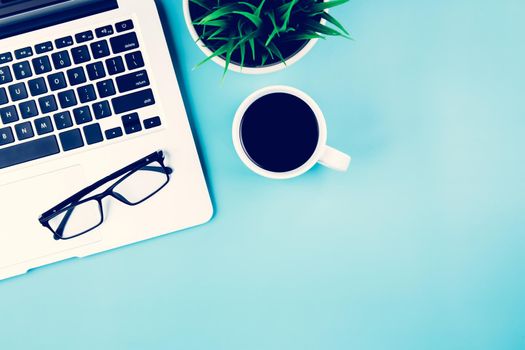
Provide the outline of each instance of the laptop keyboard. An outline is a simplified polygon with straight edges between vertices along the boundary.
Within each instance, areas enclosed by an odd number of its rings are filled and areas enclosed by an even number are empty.
[[[139,116],[138,109],[156,104],[139,43],[132,19],[69,36],[0,54],[0,169],[115,139],[161,126],[160,116]],[[118,126],[105,130],[100,121],[106,118],[119,118]]]

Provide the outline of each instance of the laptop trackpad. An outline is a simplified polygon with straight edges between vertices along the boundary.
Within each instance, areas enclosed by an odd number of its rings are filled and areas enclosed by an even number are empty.
[[[42,227],[38,220],[41,214],[68,197],[85,187],[85,177],[81,166],[74,166],[62,170],[18,181],[14,183],[0,185],[0,268],[10,266],[63,252],[100,241],[100,236],[94,231],[81,237],[67,241],[54,241],[51,231]],[[74,256],[73,251],[70,256],[61,256],[56,258],[59,260]]]

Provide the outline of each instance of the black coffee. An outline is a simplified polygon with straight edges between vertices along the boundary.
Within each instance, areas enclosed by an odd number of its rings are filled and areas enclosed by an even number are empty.
[[[265,170],[282,173],[297,169],[307,162],[316,150],[319,137],[319,127],[316,116],[308,104],[301,99],[293,95],[285,93],[274,93],[264,96],[255,101],[246,111],[241,123],[240,132],[241,142],[246,153],[253,162]]]

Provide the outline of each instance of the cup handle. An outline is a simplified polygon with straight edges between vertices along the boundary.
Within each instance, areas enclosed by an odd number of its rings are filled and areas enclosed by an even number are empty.
[[[319,163],[322,165],[334,170],[342,172],[346,172],[348,169],[351,161],[351,157],[344,153],[329,146],[325,146],[325,149],[320,158]]]

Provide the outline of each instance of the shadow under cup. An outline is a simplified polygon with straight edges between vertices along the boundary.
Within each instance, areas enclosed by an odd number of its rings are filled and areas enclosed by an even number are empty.
[[[320,130],[316,114],[306,102],[297,96],[283,92],[274,92],[257,98],[246,110],[242,118],[239,131],[241,144],[245,153],[254,164],[267,171],[275,173],[285,173],[296,170],[308,162],[314,154],[319,146]]]

